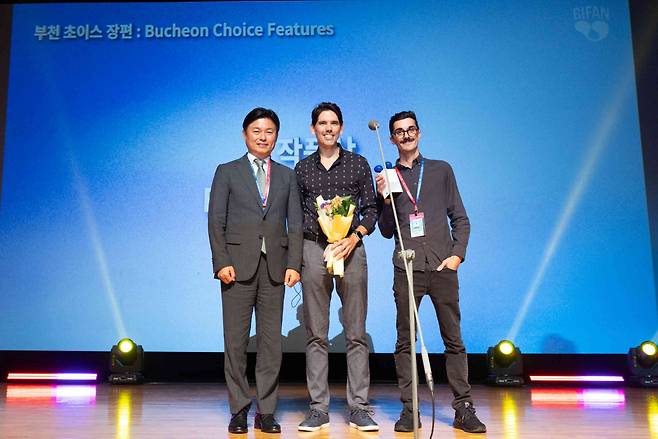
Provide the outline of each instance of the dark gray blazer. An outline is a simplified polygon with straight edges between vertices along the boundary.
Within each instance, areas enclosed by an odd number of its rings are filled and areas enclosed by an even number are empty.
[[[208,217],[208,228],[212,254],[213,274],[225,267],[234,266],[237,281],[248,281],[255,273],[258,265],[261,249],[261,242],[264,236],[266,245],[268,270],[270,277],[277,282],[283,282],[286,268],[301,272],[302,248],[302,210],[294,171],[271,160],[270,188],[266,207],[262,209],[262,203],[252,169],[246,154],[239,159],[217,166],[211,189]]]

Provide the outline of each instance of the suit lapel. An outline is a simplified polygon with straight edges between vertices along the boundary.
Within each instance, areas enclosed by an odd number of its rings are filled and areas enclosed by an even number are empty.
[[[240,161],[240,173],[242,176],[246,187],[251,194],[253,199],[258,203],[258,207],[262,209],[262,202],[252,168],[246,153]]]

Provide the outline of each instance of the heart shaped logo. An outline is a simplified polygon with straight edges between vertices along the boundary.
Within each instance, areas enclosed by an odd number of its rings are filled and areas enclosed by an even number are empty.
[[[608,36],[609,30],[609,26],[607,22],[598,20],[591,23],[588,21],[580,20],[575,22],[574,26],[577,31],[585,36],[589,40],[595,42],[601,41]]]

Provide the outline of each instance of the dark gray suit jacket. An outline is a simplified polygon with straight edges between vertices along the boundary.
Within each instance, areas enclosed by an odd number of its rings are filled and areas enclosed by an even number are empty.
[[[262,209],[262,203],[252,169],[246,154],[239,159],[218,166],[212,183],[208,216],[208,225],[214,274],[226,266],[234,266],[237,281],[247,281],[256,273],[261,251],[261,242],[264,236],[266,244],[268,271],[271,278],[277,282],[283,282],[286,268],[291,268],[301,273],[302,247],[302,215],[301,204],[294,172],[289,168],[271,160],[270,188],[266,207]]]

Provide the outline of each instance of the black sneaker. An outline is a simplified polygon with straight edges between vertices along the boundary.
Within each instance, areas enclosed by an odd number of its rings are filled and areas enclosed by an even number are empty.
[[[478,419],[474,406],[469,402],[465,402],[465,403],[457,407],[453,424],[453,428],[457,428],[469,433],[486,433],[486,426]]]
[[[329,418],[328,413],[315,409],[311,408],[308,414],[303,422],[298,425],[298,431],[316,431],[322,428],[329,426]]]
[[[398,420],[395,424],[394,431],[399,432],[413,432],[413,419],[411,410],[403,409]],[[418,414],[418,426],[419,430],[422,427],[420,418],[420,414]]]
[[[371,416],[372,412],[368,410],[359,407],[355,407],[351,409],[350,415],[349,422],[350,427],[356,428],[360,431],[378,431],[379,427],[377,423],[373,420]]]

